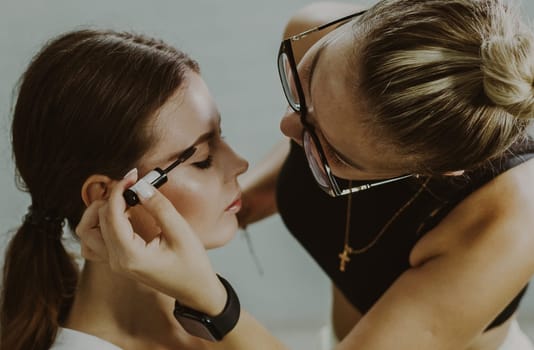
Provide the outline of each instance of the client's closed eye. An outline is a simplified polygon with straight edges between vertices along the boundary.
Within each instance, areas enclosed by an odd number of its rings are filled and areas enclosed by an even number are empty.
[[[205,160],[193,163],[194,166],[200,169],[207,169],[211,167],[213,160],[213,159],[212,155],[208,155],[208,156]]]

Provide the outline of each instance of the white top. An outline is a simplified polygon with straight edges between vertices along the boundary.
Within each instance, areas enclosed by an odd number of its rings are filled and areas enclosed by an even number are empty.
[[[51,350],[96,350],[94,349],[103,350],[122,350],[122,349],[110,343],[95,336],[75,330],[60,327],[57,334],[55,341],[50,349]]]

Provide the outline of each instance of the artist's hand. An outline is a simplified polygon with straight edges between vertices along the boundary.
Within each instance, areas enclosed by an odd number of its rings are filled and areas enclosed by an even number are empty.
[[[215,316],[222,310],[226,301],[226,293],[213,270],[203,245],[184,218],[178,213],[170,201],[155,188],[141,179],[143,190],[139,194],[141,204],[155,219],[162,231],[158,236],[148,242],[135,232],[130,222],[128,208],[122,196],[123,192],[137,181],[137,175],[136,171],[114,185],[108,200],[93,202],[86,210],[76,230],[77,235],[81,238],[82,254],[86,259],[102,262],[108,262],[112,270],[125,275],[173,297],[188,306]]]

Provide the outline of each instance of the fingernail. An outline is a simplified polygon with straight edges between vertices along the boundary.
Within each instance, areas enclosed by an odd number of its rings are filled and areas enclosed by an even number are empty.
[[[126,173],[127,174],[123,177],[126,178],[135,174],[137,174],[137,168],[134,168],[132,169]]]
[[[145,200],[148,199],[154,195],[154,190],[152,186],[145,180],[144,179],[140,179],[135,185],[135,190],[137,194],[140,198]]]

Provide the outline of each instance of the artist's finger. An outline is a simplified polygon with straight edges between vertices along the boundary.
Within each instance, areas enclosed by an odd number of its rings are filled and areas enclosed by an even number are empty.
[[[114,268],[121,270],[130,270],[134,264],[142,259],[146,249],[146,243],[139,235],[135,233],[129,219],[128,207],[123,196],[124,191],[133,185],[137,179],[137,171],[129,172],[127,176],[113,185],[108,200],[107,205],[101,208],[99,214],[102,236],[110,254],[110,265]]]
[[[75,230],[76,235],[80,238],[82,246],[85,245],[89,248],[96,254],[100,256],[100,259],[107,259],[107,250],[100,231],[99,210],[105,205],[105,201],[101,200],[97,200],[92,203],[85,211],[78,225]]]
[[[96,200],[91,203],[86,209],[83,214],[78,225],[75,230],[76,235],[83,240],[85,236],[92,233],[96,230],[99,231],[99,219],[98,210],[105,204],[105,200]]]

